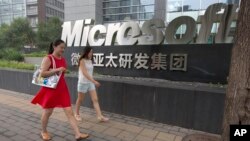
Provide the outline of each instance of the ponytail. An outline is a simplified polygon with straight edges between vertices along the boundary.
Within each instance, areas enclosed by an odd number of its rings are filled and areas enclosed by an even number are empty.
[[[52,41],[49,47],[48,54],[52,54],[54,51],[53,43]]]
[[[52,41],[49,47],[48,54],[52,54],[54,51],[54,47],[55,47],[61,44],[62,43],[64,43],[64,41],[60,39],[55,40],[53,43]]]

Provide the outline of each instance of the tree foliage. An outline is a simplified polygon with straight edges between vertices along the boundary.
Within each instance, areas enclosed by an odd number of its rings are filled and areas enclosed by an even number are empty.
[[[45,24],[44,22],[39,24],[38,26],[37,37],[37,45],[40,49],[44,50],[48,48],[49,44],[56,39],[61,37],[62,27],[62,23],[59,18],[53,17],[52,16]]]

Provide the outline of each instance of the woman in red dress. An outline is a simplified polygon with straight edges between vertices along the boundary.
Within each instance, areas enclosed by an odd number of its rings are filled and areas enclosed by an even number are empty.
[[[64,74],[66,70],[66,62],[64,58],[62,56],[64,52],[65,48],[65,42],[59,39],[51,43],[48,56],[44,57],[43,61],[41,65],[41,76],[44,77],[48,77],[53,75],[57,73],[61,73],[62,71],[62,74],[56,88],[55,89],[44,87],[43,86],[40,90],[31,102],[31,103],[36,104],[40,104],[43,109],[42,118],[41,116],[42,128],[41,137],[45,140],[51,140],[51,137],[47,130],[47,126],[49,119],[49,118],[52,114],[54,108],[63,108],[66,115],[75,133],[75,136],[76,140],[86,139],[90,136],[87,134],[80,133],[77,123],[77,122],[74,116],[71,105],[69,92],[64,76]],[[55,59],[56,69],[53,69],[52,59]]]

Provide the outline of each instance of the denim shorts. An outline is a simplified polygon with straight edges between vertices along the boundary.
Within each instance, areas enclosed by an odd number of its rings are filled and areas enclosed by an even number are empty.
[[[77,88],[78,92],[87,93],[88,92],[96,89],[94,84],[92,83],[78,83],[78,87]]]

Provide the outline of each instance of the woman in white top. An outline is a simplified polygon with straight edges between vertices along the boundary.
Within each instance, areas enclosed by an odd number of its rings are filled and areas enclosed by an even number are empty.
[[[85,47],[84,52],[80,58],[79,61],[79,67],[78,86],[77,88],[78,92],[78,97],[76,103],[76,113],[75,117],[78,121],[82,121],[82,119],[79,112],[81,103],[82,103],[85,94],[88,93],[90,94],[93,104],[95,111],[96,109],[97,119],[101,122],[105,122],[109,120],[109,119],[103,116],[101,112],[98,100],[97,92],[96,91],[96,87],[100,87],[100,83],[93,78],[93,62],[92,64],[93,51],[91,47]]]

